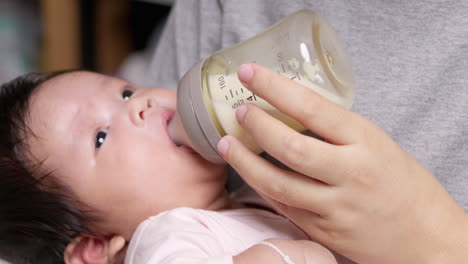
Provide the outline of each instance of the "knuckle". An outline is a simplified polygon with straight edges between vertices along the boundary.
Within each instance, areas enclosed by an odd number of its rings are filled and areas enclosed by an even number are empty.
[[[302,165],[307,162],[308,154],[308,146],[306,142],[302,136],[298,133],[294,133],[285,137],[283,144],[284,148],[283,155],[284,160],[288,162],[292,166],[297,166]]]
[[[385,133],[382,128],[366,120],[365,125],[361,126],[360,130],[361,129],[359,134],[361,135],[360,140],[360,142],[364,143],[369,146],[374,146],[376,150],[383,149],[380,147],[384,147],[383,143],[387,142],[386,141],[383,136]]]
[[[370,126],[364,126],[363,128],[362,126],[359,134],[360,136],[360,142],[364,142],[369,145],[374,145],[374,144],[379,142],[379,140],[376,134],[376,132],[374,128]]]
[[[286,187],[286,184],[281,181],[275,181],[270,185],[271,187],[270,188],[271,194],[270,192],[271,197],[275,197],[273,198],[278,201],[278,202],[286,205],[289,204],[290,198],[289,192],[289,188]]]
[[[322,111],[318,110],[317,103],[310,103],[310,97],[303,96],[301,105],[304,106],[299,109],[301,111],[300,116],[305,120],[311,121],[316,119],[318,114]]]
[[[370,169],[366,168],[358,167],[360,168],[353,168],[349,171],[350,179],[352,180],[353,184],[359,186],[360,188],[367,189],[371,188],[376,185],[375,184],[375,178]]]
[[[361,190],[372,190],[376,185],[378,180],[376,176],[375,171],[372,167],[372,164],[375,164],[375,155],[371,152],[365,147],[360,149],[357,151],[350,151],[348,160],[350,163],[346,170],[345,169],[344,174],[348,180],[352,185],[357,186]]]
[[[322,224],[317,227],[324,233],[325,233],[328,241],[328,244],[333,243],[340,240],[342,235],[340,231],[334,226],[330,223],[325,223],[327,224]]]
[[[309,93],[306,93],[297,100],[299,100],[297,104],[301,107],[297,107],[295,115],[298,121],[307,127],[308,125],[313,124],[316,126],[320,124],[317,120],[320,120],[320,114],[328,107],[323,105],[322,98],[318,98],[318,95],[314,95]],[[328,128],[332,130],[336,128],[330,127]],[[329,125],[333,124],[330,122],[326,124]]]
[[[322,233],[324,233],[326,237],[324,242],[326,242],[328,247],[335,248],[341,248],[343,245],[346,238],[350,236],[350,232],[338,225],[342,224],[335,221],[332,221],[328,220],[326,224],[321,224],[319,227]]]

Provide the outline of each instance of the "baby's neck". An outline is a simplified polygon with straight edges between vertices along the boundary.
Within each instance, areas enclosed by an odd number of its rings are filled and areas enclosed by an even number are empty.
[[[241,208],[245,207],[244,205],[231,199],[228,192],[224,190],[207,208],[204,209],[208,210],[217,211],[233,209]]]

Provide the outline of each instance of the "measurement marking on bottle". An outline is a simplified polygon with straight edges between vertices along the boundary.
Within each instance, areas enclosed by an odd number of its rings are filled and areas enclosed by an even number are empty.
[[[236,89],[235,94],[236,92],[236,96],[238,96],[238,91]]]
[[[234,109],[245,103],[243,99],[238,100],[240,99],[238,99],[236,103],[235,101],[232,105],[232,109]]]
[[[231,98],[234,98],[232,90],[230,88],[229,92],[230,91]]]
[[[286,72],[285,68],[283,64],[281,64],[281,65],[283,72]]]
[[[241,92],[244,93],[243,88],[241,88]]]
[[[293,80],[298,76],[294,76],[289,79]]]
[[[218,80],[219,87],[222,91],[225,87],[225,83],[224,76],[220,76],[219,75]]]
[[[251,97],[250,95],[247,99],[249,101],[253,101],[253,100],[257,101],[257,99],[254,93],[253,92]]]
[[[227,102],[229,100],[227,95],[225,95],[225,98]]]
[[[296,71],[296,76],[297,76],[300,81],[301,79],[300,74]]]

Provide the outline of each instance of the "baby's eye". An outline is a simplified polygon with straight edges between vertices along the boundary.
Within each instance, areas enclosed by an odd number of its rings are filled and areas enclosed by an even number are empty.
[[[128,101],[131,96],[132,96],[134,92],[131,90],[126,89],[124,90],[123,90],[122,94],[122,98],[126,101]]]
[[[99,131],[96,136],[96,140],[95,145],[96,149],[100,148],[101,146],[104,142],[107,135],[107,131]]]

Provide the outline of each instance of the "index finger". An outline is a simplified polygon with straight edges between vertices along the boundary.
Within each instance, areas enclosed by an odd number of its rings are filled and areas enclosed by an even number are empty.
[[[264,67],[254,63],[241,65],[238,71],[238,76],[241,82],[250,90],[254,93],[267,101],[279,110],[289,116],[298,121],[308,129],[332,143],[341,145],[345,145],[358,142],[361,136],[362,118],[358,115],[316,93],[311,89],[304,86]]]

